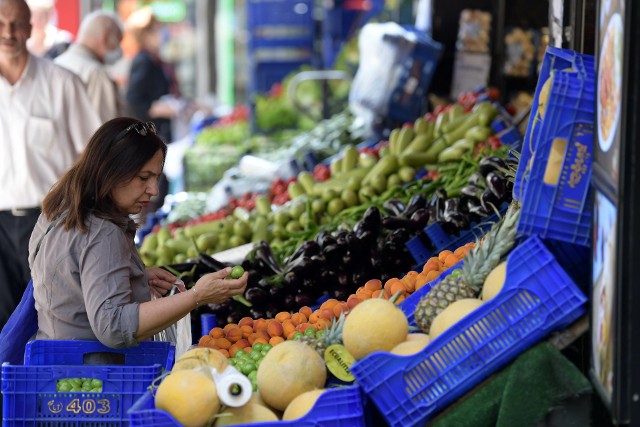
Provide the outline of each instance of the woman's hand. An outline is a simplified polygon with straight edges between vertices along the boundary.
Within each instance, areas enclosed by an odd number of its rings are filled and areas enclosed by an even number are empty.
[[[178,278],[174,275],[166,270],[159,267],[155,267],[146,269],[148,278],[148,281],[152,294],[158,298],[163,296],[172,289],[173,285]],[[186,290],[183,284],[178,285],[181,292]]]
[[[247,271],[238,279],[225,278],[231,274],[231,266],[227,268],[202,276],[196,283],[192,289],[195,289],[198,299],[198,304],[220,304],[226,301],[233,296],[243,294],[247,285],[248,277]]]

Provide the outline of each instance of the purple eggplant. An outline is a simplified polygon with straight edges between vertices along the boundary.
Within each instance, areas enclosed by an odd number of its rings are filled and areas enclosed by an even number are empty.
[[[402,216],[407,218],[411,218],[412,216],[417,210],[425,208],[427,205],[427,200],[424,195],[420,194],[414,194],[409,200],[406,206],[406,209],[402,212]]]
[[[491,212],[497,211],[500,205],[500,201],[490,189],[486,188],[483,192],[480,199],[481,203],[484,208]]]
[[[492,171],[487,174],[486,178],[487,184],[487,188],[494,194],[498,201],[504,201],[506,197],[507,192],[505,183],[505,179],[500,173],[496,171]]]
[[[387,211],[389,215],[396,216],[402,216],[406,208],[405,204],[401,201],[397,199],[388,199],[383,204],[383,208]]]
[[[246,290],[244,296],[252,305],[256,305],[260,306],[265,304],[269,299],[269,293],[262,288],[258,287],[253,287],[255,288],[250,288]]]
[[[382,219],[382,227],[389,230],[394,230],[402,228],[405,229],[409,228],[413,228],[414,225],[412,221],[408,218],[403,217],[399,216],[387,216]]]
[[[294,296],[295,303],[297,307],[310,306],[314,304],[315,300],[308,295],[304,293],[299,293]]]
[[[428,225],[430,216],[427,207],[417,209],[411,216],[410,219],[413,224],[412,229],[417,230],[421,230]]]
[[[376,206],[372,206],[367,209],[363,215],[362,220],[364,228],[371,231],[375,233],[379,233],[382,217],[380,211]]]
[[[497,171],[501,172],[507,170],[507,165],[505,161],[501,158],[496,156],[489,156],[491,157],[486,157],[480,160],[478,167],[479,167],[479,171],[482,175],[486,177],[488,173],[493,171]]]

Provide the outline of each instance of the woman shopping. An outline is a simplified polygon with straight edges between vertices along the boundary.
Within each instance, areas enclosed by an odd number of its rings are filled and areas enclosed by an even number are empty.
[[[37,339],[98,340],[111,348],[132,347],[164,330],[200,305],[221,303],[244,292],[248,277],[246,273],[239,279],[225,279],[230,273],[230,268],[203,276],[188,292],[182,284],[174,295],[152,299],[152,295],[160,297],[172,289],[177,280],[174,275],[160,268],[145,268],[134,245],[135,224],[129,215],[138,214],[158,192],[158,181],[161,174],[167,149],[152,123],[122,117],[108,121],[98,129],[90,140],[82,156],[55,185],[44,199],[41,215],[31,236],[29,261],[31,269],[38,320]]]

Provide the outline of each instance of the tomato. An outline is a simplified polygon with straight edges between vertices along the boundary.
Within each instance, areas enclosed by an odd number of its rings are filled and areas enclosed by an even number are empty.
[[[486,92],[488,96],[491,100],[496,101],[500,98],[500,92],[498,88],[494,87],[491,87],[486,89]]]
[[[324,164],[319,164],[314,167],[313,173],[313,177],[317,180],[315,181],[325,181],[330,178],[331,174],[330,167]]]
[[[502,143],[499,138],[494,135],[491,135],[487,140],[488,143],[491,148],[491,149],[495,150],[501,147],[502,145]]]

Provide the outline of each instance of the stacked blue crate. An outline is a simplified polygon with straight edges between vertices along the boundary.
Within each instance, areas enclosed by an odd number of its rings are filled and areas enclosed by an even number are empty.
[[[280,82],[288,74],[306,64],[311,64],[314,50],[314,35],[313,2],[309,0],[250,0],[247,4],[247,28],[249,33],[248,50],[250,71],[249,76],[249,92],[252,94],[268,92],[274,83]]]

